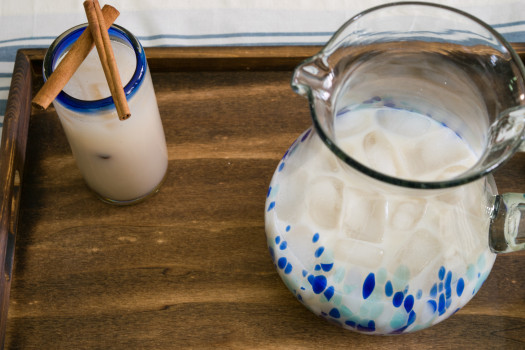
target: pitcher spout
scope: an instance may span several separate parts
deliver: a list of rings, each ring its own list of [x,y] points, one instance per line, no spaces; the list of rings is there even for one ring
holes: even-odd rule
[[[294,73],[291,84],[293,91],[302,96],[307,97],[318,98],[326,101],[330,98],[333,87],[334,73],[328,66],[322,56],[315,56],[297,67]]]

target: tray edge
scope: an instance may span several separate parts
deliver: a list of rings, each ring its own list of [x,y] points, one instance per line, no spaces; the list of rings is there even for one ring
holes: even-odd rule
[[[0,264],[0,324],[0,343],[3,349],[6,328],[15,244],[20,203],[21,186],[25,160],[28,129],[31,110],[31,98],[32,82],[30,57],[20,50],[16,54],[15,64],[10,87],[2,132],[0,160],[0,196],[1,200],[0,207]]]

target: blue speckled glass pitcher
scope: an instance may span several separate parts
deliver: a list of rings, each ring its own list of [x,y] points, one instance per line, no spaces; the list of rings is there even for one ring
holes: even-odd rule
[[[524,249],[525,229],[520,223],[525,206],[524,194],[498,195],[491,172],[520,149],[524,139],[524,68],[519,58],[507,42],[490,27],[472,16],[444,6],[419,3],[397,3],[380,6],[361,13],[346,23],[320,52],[296,68],[292,83],[293,90],[309,99],[313,123],[290,147],[276,169],[267,195],[265,219],[268,246],[277,269],[285,284],[305,306],[315,313],[348,329],[375,334],[395,334],[415,331],[436,324],[456,312],[476,294],[489,274],[497,253]]]

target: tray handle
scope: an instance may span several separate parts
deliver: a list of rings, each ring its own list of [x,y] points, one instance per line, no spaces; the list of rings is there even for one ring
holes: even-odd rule
[[[8,313],[10,291],[15,245],[21,189],[25,159],[28,130],[31,108],[32,81],[31,72],[31,66],[29,57],[19,50],[16,57],[4,120],[0,150],[0,246],[0,345],[3,349],[4,345]]]

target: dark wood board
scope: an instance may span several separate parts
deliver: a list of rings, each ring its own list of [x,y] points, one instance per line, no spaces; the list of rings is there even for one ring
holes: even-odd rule
[[[127,207],[115,207],[102,203],[86,187],[76,166],[54,109],[45,112],[27,109],[31,96],[42,84],[41,67],[44,50],[21,50],[17,58],[5,121],[0,168],[2,178],[1,245],[8,252],[0,289],[8,315],[0,326],[5,326],[5,348],[12,349],[181,349],[187,348],[294,349],[362,348],[379,349],[464,348],[525,349],[525,253],[516,253],[499,256],[488,280],[471,302],[451,318],[429,329],[406,335],[385,337],[364,335],[341,329],[315,316],[297,301],[279,279],[267,250],[264,228],[264,203],[271,176],[284,152],[297,136],[311,124],[307,101],[292,92],[289,83],[293,69],[299,62],[317,52],[319,47],[251,47],[245,48],[151,48],[147,52],[168,144],[169,166],[167,178],[159,193],[141,204]],[[495,173],[500,192],[525,192],[525,153],[520,153]]]

